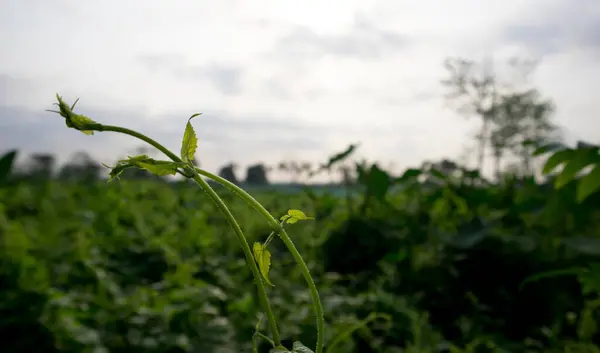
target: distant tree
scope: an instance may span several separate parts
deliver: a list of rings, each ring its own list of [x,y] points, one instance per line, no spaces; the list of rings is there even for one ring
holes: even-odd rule
[[[221,177],[233,183],[237,184],[239,183],[237,178],[235,174],[235,169],[237,169],[237,165],[234,163],[229,163],[221,168],[218,174]]]
[[[63,165],[58,175],[59,179],[66,180],[97,180],[99,177],[100,171],[102,167],[99,163],[95,161],[85,152],[77,152],[70,161]]]
[[[56,162],[55,157],[51,154],[32,154],[29,159],[26,169],[29,176],[37,178],[48,179],[52,178]]]
[[[520,170],[526,174],[533,174],[532,155],[534,146],[524,143],[528,141],[535,141],[539,143],[546,143],[552,141],[556,141],[560,139],[558,127],[550,120],[555,109],[552,100],[542,98],[539,92],[535,88],[502,96],[496,104],[494,115],[494,126],[491,132],[492,149],[495,160],[495,170],[498,176],[501,170],[500,162],[506,151],[511,152],[513,156],[518,158],[521,164]]]
[[[496,80],[490,61],[480,64],[473,61],[459,58],[449,58],[445,60],[444,65],[449,73],[449,77],[441,82],[448,90],[446,97],[456,111],[468,118],[475,115],[481,122],[480,130],[475,138],[477,145],[477,168],[481,170],[484,164],[485,153],[489,132],[492,122],[492,110],[496,97]]]
[[[269,184],[267,176],[268,168],[263,164],[256,164],[248,167],[247,169],[245,182],[249,184],[260,185],[265,185]]]
[[[445,66],[451,75],[441,83],[448,88],[447,101],[453,104],[456,111],[468,117],[476,116],[482,122],[475,138],[477,145],[477,170],[482,171],[487,149],[491,149],[494,160],[494,168],[497,176],[500,172],[502,160],[509,151],[522,160],[524,170],[531,170],[530,149],[523,146],[523,141],[531,139],[547,139],[556,132],[556,127],[549,121],[553,108],[552,101],[541,99],[538,91],[531,88],[528,79],[536,67],[536,61],[515,58],[508,60],[509,75],[507,80],[499,80],[490,60],[479,63],[469,60],[452,58],[445,61]]]

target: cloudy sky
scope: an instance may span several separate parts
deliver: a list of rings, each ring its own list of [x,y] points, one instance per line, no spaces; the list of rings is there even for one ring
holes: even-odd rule
[[[444,78],[443,58],[453,55],[478,60],[490,56],[500,61],[514,54],[541,60],[533,79],[538,87],[558,104],[557,121],[564,126],[568,138],[599,142],[600,80],[600,1],[596,0],[385,0],[273,1],[127,0],[84,1],[50,0],[0,0],[0,151],[18,147],[25,153],[54,151],[63,161],[76,151],[84,150],[107,164],[140,146],[134,139],[105,132],[90,137],[66,128],[61,117],[43,111],[51,108],[56,91],[70,102],[79,97],[79,111],[97,121],[135,128],[178,150],[180,137],[187,118],[196,111],[205,113],[193,121],[200,139],[198,153],[202,166],[212,171],[232,160],[243,166],[260,161],[274,163],[283,159],[325,160],[328,154],[344,149],[351,142],[361,142],[360,156],[401,170],[427,160],[459,156],[469,144],[475,125],[445,108],[440,80]]]

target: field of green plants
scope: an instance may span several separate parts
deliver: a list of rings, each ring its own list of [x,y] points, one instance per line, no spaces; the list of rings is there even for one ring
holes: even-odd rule
[[[323,306],[325,322],[325,353],[373,352],[600,352],[600,194],[592,186],[597,185],[599,166],[585,178],[578,180],[567,165],[561,185],[536,183],[533,178],[509,178],[493,185],[471,172],[445,174],[435,170],[410,170],[398,179],[375,167],[362,171],[360,196],[346,198],[307,190],[293,195],[263,192],[255,196],[277,219],[291,209],[299,209],[316,219],[286,227],[315,280]],[[203,190],[188,182],[132,181],[73,183],[50,181],[3,182],[0,187],[0,328],[2,352],[250,352],[259,320],[264,332],[268,332],[252,275],[241,248],[226,219]],[[270,286],[266,286],[284,347],[297,340],[309,347],[316,346],[315,321],[310,294],[299,268],[281,240],[274,238],[270,245],[271,256]],[[250,244],[265,240],[272,228],[248,204],[224,188],[215,188],[239,223]],[[574,149],[551,162],[557,165],[573,156]],[[258,351],[267,352],[273,347],[263,338]]]

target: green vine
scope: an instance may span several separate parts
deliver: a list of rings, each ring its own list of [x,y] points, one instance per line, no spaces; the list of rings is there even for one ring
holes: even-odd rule
[[[261,337],[268,340],[273,346],[272,352],[291,352],[282,346],[276,320],[272,311],[264,284],[272,285],[268,276],[271,265],[271,256],[267,246],[277,234],[291,253],[301,270],[309,289],[316,318],[317,334],[316,353],[322,353],[324,345],[324,318],[322,306],[316,286],[307,265],[284,228],[284,224],[292,224],[299,221],[312,219],[299,210],[290,210],[278,220],[269,213],[255,198],[239,187],[223,178],[196,167],[193,163],[198,141],[191,120],[201,114],[194,114],[188,119],[182,141],[180,157],[173,153],[156,141],[145,135],[130,129],[98,123],[86,116],[73,112],[77,101],[69,107],[58,94],[56,94],[58,111],[49,110],[64,117],[67,126],[92,136],[94,132],[114,132],[128,135],[146,142],[166,155],[171,161],[156,160],[145,155],[134,156],[119,161],[111,168],[109,181],[117,179],[124,170],[130,168],[139,168],[159,176],[174,175],[179,174],[192,180],[207,193],[210,198],[222,212],[236,236],[244,253],[247,264],[250,268],[256,285],[261,307],[267,317],[271,338],[266,337],[259,332],[260,320],[256,328],[256,332],[252,340],[254,352],[257,348],[256,338]],[[256,242],[251,249],[237,221],[224,202],[202,176],[206,177],[222,185],[247,202],[266,219],[272,228],[272,232],[263,244]],[[294,342],[291,353],[308,353],[312,351],[299,342]]]

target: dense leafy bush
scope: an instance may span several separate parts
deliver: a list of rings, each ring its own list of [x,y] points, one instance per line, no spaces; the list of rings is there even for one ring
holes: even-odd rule
[[[583,293],[577,276],[549,278],[522,285],[527,277],[548,271],[585,267],[597,260],[600,252],[600,194],[596,193],[577,204],[575,180],[559,190],[535,183],[532,179],[512,179],[501,185],[472,185],[443,178],[424,187],[415,177],[401,180],[403,189],[387,193],[383,201],[373,198],[363,206],[331,208],[332,196],[300,195],[281,201],[276,193],[264,193],[257,197],[276,214],[283,214],[288,206],[303,208],[320,216],[315,224],[289,230],[299,249],[305,253],[323,299],[328,327],[327,342],[371,313],[386,313],[351,335],[352,341],[342,341],[334,351],[386,352],[407,351],[433,352],[453,344],[461,348],[480,341],[511,351],[537,350],[564,351],[567,344],[599,344],[597,321],[598,292]],[[0,189],[1,273],[1,329],[5,351],[32,350],[48,352],[114,351],[199,352],[248,351],[259,308],[239,245],[204,194],[186,184],[169,187],[159,183],[73,184],[50,182],[39,184],[24,183]],[[281,264],[271,271],[273,309],[281,321],[283,339],[314,344],[311,304],[300,273],[287,253],[273,249],[273,260]],[[250,214],[246,205],[232,198],[229,205],[251,240],[264,235],[265,225]]]

